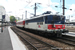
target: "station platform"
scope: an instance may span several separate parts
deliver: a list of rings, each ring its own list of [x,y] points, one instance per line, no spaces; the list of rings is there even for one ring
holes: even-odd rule
[[[0,50],[29,50],[27,48],[21,41],[15,33],[11,30],[10,26],[6,27],[3,27],[3,32],[1,32],[1,27],[0,30]]]
[[[64,34],[63,32],[63,35],[72,36],[70,37],[75,37],[75,32],[68,32],[70,33],[66,33]]]

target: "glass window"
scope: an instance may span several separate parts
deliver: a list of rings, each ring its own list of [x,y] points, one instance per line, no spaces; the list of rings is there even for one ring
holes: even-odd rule
[[[45,22],[46,24],[51,23],[52,19],[52,15],[47,15],[49,16],[45,16]]]
[[[48,24],[53,24],[51,23],[59,24],[59,22],[60,20],[60,23],[64,23],[65,19],[65,17],[64,16],[56,15],[47,15],[49,16],[45,16],[45,23]]]
[[[39,25],[39,22],[37,22],[37,25]]]
[[[60,20],[60,16],[53,15],[53,19],[54,21],[59,20]]]
[[[26,21],[26,23],[35,22],[43,22],[43,20],[44,22],[43,17],[39,17],[37,18],[31,19]]]
[[[46,15],[45,20],[47,20],[47,16]]]
[[[40,25],[43,25],[43,22],[40,22]]]
[[[65,16],[60,16],[61,20],[65,20]]]

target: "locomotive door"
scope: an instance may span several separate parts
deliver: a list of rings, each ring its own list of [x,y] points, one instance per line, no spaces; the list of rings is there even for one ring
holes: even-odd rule
[[[44,28],[47,32],[49,30],[48,27],[48,25],[53,25],[52,24],[52,15],[48,15],[44,17],[44,24],[45,22],[44,27],[46,28]],[[50,27],[51,27],[52,26],[50,26]]]
[[[44,30],[47,31],[47,23],[46,25],[47,16],[44,16],[43,20],[44,18]]]

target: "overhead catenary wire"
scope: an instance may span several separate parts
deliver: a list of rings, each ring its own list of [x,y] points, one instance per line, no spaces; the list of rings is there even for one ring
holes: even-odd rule
[[[32,4],[32,0],[28,2],[28,4],[23,8],[26,8],[31,2]],[[27,1],[26,0],[26,2],[27,2]]]

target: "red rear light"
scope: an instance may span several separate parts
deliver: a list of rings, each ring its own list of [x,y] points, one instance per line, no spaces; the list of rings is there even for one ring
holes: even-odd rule
[[[23,21],[23,25],[25,25],[25,21]]]

